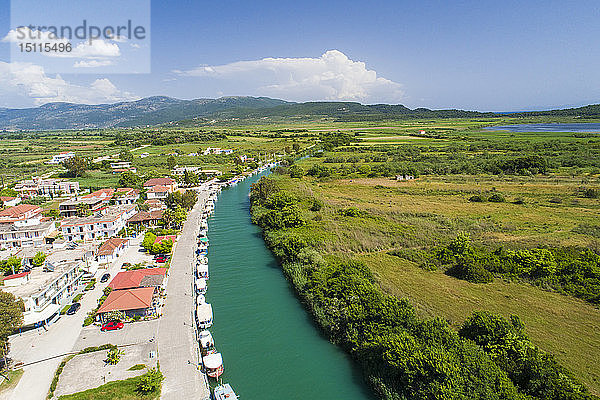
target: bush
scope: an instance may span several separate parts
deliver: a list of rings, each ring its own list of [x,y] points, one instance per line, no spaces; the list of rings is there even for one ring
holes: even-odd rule
[[[158,367],[147,370],[146,374],[142,375],[140,380],[137,385],[137,392],[144,395],[155,392],[159,389],[164,378],[163,374],[160,371],[159,367]]]
[[[499,193],[493,193],[488,199],[489,202],[494,202],[498,203],[506,201],[505,200],[505,198]]]
[[[304,172],[303,168],[299,166],[294,164],[288,168],[288,171],[291,178],[301,178],[304,176]]]
[[[127,369],[129,370],[127,371],[134,371],[141,370],[147,368],[145,364],[136,364]]]
[[[473,195],[475,196],[471,196],[468,200],[471,202],[485,202],[486,200],[483,196],[479,195]]]
[[[313,199],[310,209],[312,211],[316,212],[320,211],[323,206],[323,201],[322,201],[318,199]]]
[[[106,363],[112,365],[117,365],[120,360],[121,356],[123,352],[117,348],[111,348],[107,353]]]

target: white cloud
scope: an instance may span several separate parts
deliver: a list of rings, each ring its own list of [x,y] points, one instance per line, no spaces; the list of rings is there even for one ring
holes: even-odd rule
[[[70,41],[65,38],[59,38],[51,32],[47,31],[32,30],[27,27],[22,27],[10,30],[6,36],[2,40],[2,42],[20,43],[21,42],[46,42],[67,43]]]
[[[88,86],[74,84],[66,81],[59,75],[52,77],[46,75],[42,66],[26,63],[12,63],[0,62],[0,97],[5,104],[0,105],[6,107],[38,105],[50,102],[66,102],[94,104],[140,99],[130,93],[119,90],[109,79],[97,79]]]
[[[251,61],[242,61],[221,65],[199,67],[186,71],[173,71],[182,76],[210,78],[237,82],[254,94],[269,96],[301,101],[320,100],[340,100],[359,101],[371,103],[378,102],[393,102],[402,100],[404,96],[400,84],[376,75],[376,71],[367,69],[364,62],[351,60],[339,50],[330,50],[318,58],[267,58]]]

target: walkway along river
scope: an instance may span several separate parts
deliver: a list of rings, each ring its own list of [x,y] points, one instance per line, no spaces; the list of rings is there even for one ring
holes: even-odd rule
[[[327,341],[318,331],[292,291],[275,259],[265,245],[259,228],[251,223],[249,212],[249,195],[250,185],[258,180],[263,174],[251,177],[231,188],[225,189],[219,196],[213,216],[209,220],[209,259],[210,277],[207,300],[214,308],[214,324],[211,329],[217,349],[223,356],[225,371],[222,382],[229,382],[242,399],[268,400],[272,399],[351,400],[370,400],[374,398],[358,370],[343,351]]]

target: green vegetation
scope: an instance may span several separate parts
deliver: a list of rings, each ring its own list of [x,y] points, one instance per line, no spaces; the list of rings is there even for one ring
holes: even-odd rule
[[[381,397],[432,398],[462,398],[460,393],[465,393],[464,398],[521,398],[522,394],[529,393],[521,388],[521,382],[515,382],[499,363],[462,337],[445,321],[439,318],[421,319],[407,300],[398,300],[383,293],[376,283],[373,276],[363,263],[320,253],[323,249],[316,226],[305,227],[297,222],[274,224],[269,216],[274,210],[294,207],[300,212],[302,206],[314,203],[296,198],[281,190],[275,181],[264,178],[254,186],[251,196],[253,219],[263,227],[267,244],[282,263],[283,269],[316,321],[333,341],[341,345],[357,359],[371,384]],[[336,214],[345,219],[361,219],[360,226],[365,229],[365,221],[374,217],[351,206]],[[588,398],[587,390],[572,377],[566,384],[577,397],[568,398]],[[558,398],[567,398],[567,390],[555,387],[553,381],[544,381],[539,393],[558,392]],[[539,367],[549,371],[560,371],[560,365],[544,361]],[[525,385],[534,385],[529,380]]]
[[[17,385],[23,374],[22,368],[17,370],[13,370],[3,371],[1,374],[9,379],[4,379],[0,385],[0,396],[4,392],[9,390],[13,388]]]
[[[155,391],[148,394],[142,394],[138,392],[138,387],[144,376],[144,375],[119,381],[110,382],[101,386],[100,387],[69,395],[64,395],[59,397],[60,400],[154,400],[160,398],[160,391]]]
[[[123,353],[123,351],[122,351],[117,348],[112,348],[108,350],[107,354],[106,363],[111,365],[115,365],[118,364]]]
[[[147,368],[145,364],[136,364],[127,369],[129,370],[127,371],[132,371],[141,370]]]
[[[0,290],[0,359],[6,356],[8,337],[9,336],[22,326],[23,320],[24,305],[22,299],[18,299],[12,294]]]

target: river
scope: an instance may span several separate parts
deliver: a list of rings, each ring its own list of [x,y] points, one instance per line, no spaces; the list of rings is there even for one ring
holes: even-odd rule
[[[214,215],[209,220],[209,239],[210,245],[209,262],[210,276],[207,299],[214,307],[214,324],[211,330],[218,350],[222,353],[225,367],[224,382],[229,382],[241,399],[256,400],[284,399],[339,400],[370,400],[374,399],[360,372],[344,352],[327,341],[318,331],[294,294],[276,261],[265,245],[258,227],[252,224],[250,219],[248,194],[251,184],[257,181],[260,176],[254,176],[221,193],[216,204]]]

